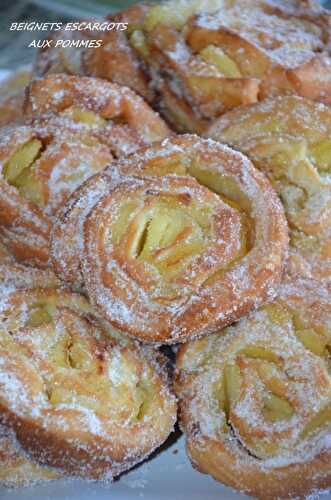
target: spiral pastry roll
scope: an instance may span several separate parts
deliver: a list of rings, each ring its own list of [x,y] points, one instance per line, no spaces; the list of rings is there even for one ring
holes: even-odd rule
[[[270,178],[284,205],[290,228],[290,257],[289,268],[291,273],[331,282],[331,185],[330,180],[331,158],[331,112],[330,108],[299,97],[290,96],[271,100],[239,110],[234,110],[220,118],[208,131],[207,135],[231,145],[247,154],[257,167],[265,172]]]
[[[2,294],[0,317],[0,422],[14,433],[17,441],[35,462],[47,466],[54,467],[67,474],[95,478],[110,478],[128,469],[146,457],[168,437],[176,420],[176,403],[168,385],[163,358],[155,351],[119,337],[94,318],[89,304],[82,296],[58,289],[7,289]]]
[[[331,311],[328,291],[312,280],[299,279],[295,282],[287,281],[282,287],[277,300],[253,313],[235,325],[207,338],[184,345],[179,351],[177,361],[176,390],[180,400],[181,424],[187,438],[187,448],[194,467],[200,471],[211,475],[217,480],[257,498],[303,498],[314,491],[329,488],[331,484],[330,458],[331,454],[330,438],[331,426],[331,385],[329,352],[331,335]]]
[[[146,98],[153,101],[176,130],[181,131],[201,133],[212,120],[234,107],[256,102],[267,97],[288,94],[296,94],[329,104],[331,100],[330,58],[330,14],[314,2],[258,0],[251,1],[243,0],[187,0],[179,3],[171,0],[160,5],[136,7],[120,15],[129,22],[128,31],[107,34],[102,46],[87,54],[87,68],[90,73],[131,85]],[[120,55],[122,62],[117,69],[114,62]],[[130,84],[129,73],[133,76]],[[146,77],[149,84],[146,90]]]
[[[26,107],[26,112],[35,116],[44,115],[48,113],[56,113],[60,116],[59,124],[68,119],[70,129],[73,121],[75,128],[85,135],[93,136],[108,146],[115,157],[126,155],[151,142],[161,140],[169,135],[170,131],[158,114],[149,107],[142,99],[129,89],[94,78],[70,76],[62,75],[53,75],[33,81],[29,88]]]
[[[114,158],[106,145],[68,129],[65,125],[49,119],[42,127],[36,124],[18,126],[2,129],[0,133],[0,230],[3,241],[18,260],[42,266],[48,265],[49,237],[53,219],[58,209],[75,189],[90,176],[103,169]]]
[[[67,213],[60,222],[65,226],[53,234],[52,247],[53,260],[61,261],[56,268],[60,270],[62,255],[56,251],[63,234],[72,235],[72,221],[81,220],[75,225],[78,233],[83,229],[84,235],[76,239],[74,255],[78,255],[84,284],[92,303],[115,327],[147,342],[174,343],[215,331],[219,326],[230,323],[271,296],[279,284],[287,243],[287,228],[281,205],[266,178],[255,169],[246,157],[211,140],[204,140],[194,136],[181,136],[152,146],[131,156],[113,163],[109,168],[112,181],[95,176],[100,185],[100,198],[97,187],[90,197],[91,183],[87,189],[81,188],[79,198],[74,194]],[[66,268],[63,277],[71,273],[70,260],[65,257],[61,264]],[[116,169],[122,175],[113,180]]]
[[[11,488],[27,486],[46,481],[57,479],[62,476],[59,472],[46,467],[43,467],[33,461],[24,453],[16,442],[14,434],[3,427],[0,427],[0,486]]]

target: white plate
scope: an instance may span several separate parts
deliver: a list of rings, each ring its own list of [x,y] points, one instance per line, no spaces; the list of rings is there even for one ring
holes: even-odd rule
[[[196,472],[192,467],[186,455],[183,435],[178,440],[166,449],[133,470],[123,475],[113,483],[107,485],[76,480],[51,482],[28,488],[12,490],[6,490],[0,489],[0,500],[122,500],[244,500],[248,497],[236,493],[205,475]]]
[[[114,482],[109,484],[95,483],[78,480],[64,480],[45,483],[33,487],[11,490],[0,489],[0,500],[7,500],[249,500],[247,496],[236,492],[215,481],[211,478],[194,470],[187,457],[185,450],[185,441],[182,435],[166,449],[155,453],[152,458],[122,476]],[[331,494],[323,494],[321,500],[331,500]],[[313,495],[308,498],[314,500],[321,497]]]

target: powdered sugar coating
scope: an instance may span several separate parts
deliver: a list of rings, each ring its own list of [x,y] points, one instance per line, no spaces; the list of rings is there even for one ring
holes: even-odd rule
[[[206,133],[206,135],[237,148],[249,156],[256,166],[267,174],[281,198],[290,226],[290,253],[289,268],[291,273],[329,282],[331,278],[331,228],[330,224],[331,216],[330,152],[331,114],[329,107],[298,97],[281,97],[228,113],[215,122]]]
[[[158,353],[126,339],[117,337],[108,327],[97,322],[87,301],[82,297],[63,290],[38,288],[17,290],[11,283],[1,288],[0,319],[1,324],[0,355],[0,404],[3,424],[11,430],[22,447],[39,463],[58,468],[68,474],[97,478],[111,478],[142,460],[164,441],[171,431],[176,419],[176,406],[168,384],[164,361]]]
[[[330,14],[316,2],[257,0],[248,2],[244,0],[170,0],[159,5],[147,7],[138,5],[117,15],[121,20],[129,21],[129,29],[124,33],[112,33],[105,36],[103,46],[86,56],[88,71],[92,74],[131,86],[157,108],[175,129],[181,132],[201,133],[212,120],[227,111],[241,105],[257,102],[271,96],[293,94],[300,95],[329,104],[331,92],[330,69]]]
[[[0,474],[0,484],[5,487],[12,488],[35,485],[45,481],[55,480],[62,477],[60,473],[56,470],[40,466],[40,465],[33,462],[28,455],[26,455],[17,442],[14,434],[4,427],[0,426],[0,461],[1,465]]]
[[[62,116],[72,118],[75,122],[76,128],[94,136],[100,141],[107,144],[114,156],[119,157],[130,153],[146,144],[162,139],[169,135],[170,131],[158,114],[145,103],[142,98],[129,89],[97,78],[78,77],[61,74],[56,74],[43,78],[34,80],[29,87],[26,104],[26,113],[37,117],[49,113],[58,113]]]
[[[274,294],[279,282],[287,245],[286,226],[280,205],[265,179],[257,173],[245,157],[210,140],[204,140],[194,136],[183,136],[177,139],[168,139],[157,145],[113,164],[121,174],[134,176],[118,182],[91,210],[84,223],[85,245],[81,258],[85,285],[90,298],[99,311],[116,327],[146,341],[172,343],[215,331],[220,324],[227,324]],[[134,247],[138,242],[139,224],[151,224],[151,239],[158,231],[156,222],[159,216],[161,225],[170,220],[164,237],[169,239],[169,252],[177,256],[173,268],[163,268],[162,260],[140,262]],[[131,207],[131,200],[136,208],[128,208],[130,214],[121,219],[125,206]],[[121,230],[121,243],[111,239]],[[162,198],[167,203],[175,203],[163,209]],[[163,252],[161,242],[159,248],[156,244],[155,252]],[[199,210],[203,219],[197,223]],[[177,248],[177,237],[182,238]],[[174,226],[183,223],[182,229]],[[225,244],[228,251],[221,250]],[[218,211],[225,211],[222,217]]]
[[[1,187],[0,204],[1,208],[0,229],[3,239],[18,260],[34,264],[43,267],[48,264],[49,252],[49,234],[56,212],[70,194],[88,177],[104,168],[113,158],[107,146],[97,142],[90,144],[86,143],[80,134],[68,129],[65,124],[60,124],[50,118],[47,123],[15,126],[1,129],[0,138],[0,181]],[[21,184],[17,185],[7,179],[8,164],[13,156],[32,144],[38,144],[38,149],[33,160],[33,165],[29,164],[28,178]]]
[[[329,467],[330,447],[330,421],[328,411],[331,399],[331,383],[329,358],[327,352],[330,343],[331,315],[329,291],[317,282],[301,279],[294,281],[290,278],[285,280],[275,301],[253,313],[235,325],[205,339],[183,346],[178,354],[176,388],[180,401],[183,428],[187,435],[188,451],[195,466],[224,483],[259,498],[265,498],[265,491],[271,497],[291,498],[308,494],[316,489],[330,488],[331,480]],[[287,413],[267,413],[268,408],[275,412],[285,400],[289,406],[285,406]],[[326,350],[317,354],[317,337]],[[267,407],[266,402],[272,395],[275,406]]]

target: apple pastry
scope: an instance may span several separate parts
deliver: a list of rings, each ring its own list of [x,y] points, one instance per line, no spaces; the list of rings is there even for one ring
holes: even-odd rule
[[[283,202],[290,229],[290,249],[289,270],[292,274],[296,274],[331,283],[331,184],[330,180],[331,164],[331,108],[297,96],[280,97],[247,107],[231,111],[216,121],[207,132],[208,136],[230,145],[248,155],[255,165],[267,174]]]
[[[66,127],[60,128],[59,124],[49,121],[41,127],[36,124],[16,126],[0,130],[0,231],[2,240],[19,261],[43,267],[48,266],[49,252],[49,238],[54,216],[59,208],[73,191],[92,174],[105,168],[112,158],[111,152],[107,146],[70,131]]]
[[[41,465],[55,468],[64,474],[95,479],[99,478],[110,479],[140,462],[166,440],[176,421],[176,404],[169,385],[163,357],[156,351],[118,335],[95,317],[87,300],[83,297],[58,288],[33,288],[17,289],[3,286],[0,309],[0,411],[2,424],[13,433],[17,442],[33,461]]]
[[[139,3],[131,6],[127,9],[108,16],[108,21],[116,23],[127,23],[127,30],[112,30],[101,34],[102,40],[101,46],[96,49],[84,51],[83,60],[83,65],[85,73],[91,76],[98,77],[129,87],[152,104],[156,94],[150,84],[150,79],[147,70],[141,62],[134,47],[130,42],[130,38],[135,31],[142,23],[151,6],[143,3]]]
[[[67,122],[68,126],[86,135],[92,136],[109,147],[115,157],[126,155],[147,144],[161,140],[170,135],[170,131],[162,119],[143,100],[130,89],[95,78],[71,76],[60,74],[34,80],[28,88],[25,112],[29,115],[32,115],[37,122],[41,114],[41,124],[46,121],[45,115],[50,113],[58,116],[59,124]]]
[[[313,492],[331,488],[330,458],[331,402],[330,350],[331,342],[331,310],[328,290],[316,281],[300,278],[285,280],[276,300],[248,316],[235,325],[208,337],[182,346],[178,353],[175,389],[180,400],[181,425],[186,435],[188,452],[194,467],[227,485],[260,499],[291,498],[304,498]]]
[[[92,178],[72,196],[54,228],[52,242],[52,259],[60,276],[85,286],[90,300],[100,313],[118,329],[147,342],[175,343],[216,331],[219,327],[230,323],[274,295],[280,281],[287,248],[287,226],[279,200],[265,177],[257,171],[246,157],[213,141],[188,135],[166,140],[112,163],[105,172]],[[62,241],[71,250],[61,252]]]
[[[43,79],[34,80],[29,87],[26,104],[26,113],[29,117],[28,123],[0,131],[0,231],[3,239],[18,260],[43,267],[49,264],[49,234],[58,210],[73,191],[92,175],[103,170],[113,159],[130,153],[154,141],[161,140],[171,132],[156,112],[152,111],[146,103],[129,89],[101,80],[64,75],[51,75]]]
[[[236,0],[172,0],[155,6],[137,6],[119,15],[129,22],[127,31],[106,33],[102,46],[88,53],[86,66],[89,73],[130,85],[157,106],[176,130],[201,133],[211,121],[230,109],[278,95],[296,94],[327,104],[331,104],[330,52],[331,14],[312,1]],[[117,66],[115,62],[119,57],[122,63]]]

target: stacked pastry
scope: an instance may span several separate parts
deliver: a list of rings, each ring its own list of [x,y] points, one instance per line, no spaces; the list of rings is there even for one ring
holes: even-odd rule
[[[96,173],[101,171],[114,159],[130,153],[155,140],[160,140],[170,134],[168,127],[142,99],[129,89],[101,80],[58,75],[49,79],[33,81],[29,87],[21,120],[1,129],[0,230],[1,235],[0,258],[1,298],[0,311],[0,439],[1,485],[18,486],[62,477],[77,476],[93,479],[111,479],[144,459],[166,440],[176,421],[176,403],[169,380],[166,360],[160,352],[119,335],[91,307],[86,298],[69,290],[53,273],[50,266],[50,245],[52,229],[60,209],[75,189]]]
[[[186,435],[188,453],[194,467],[223,483],[258,498],[299,498],[331,487],[331,377],[330,366],[331,332],[331,128],[330,15],[312,0],[198,0],[169,1],[157,6],[139,4],[110,18],[128,24],[128,31],[107,32],[100,48],[72,54],[65,49],[41,52],[26,94],[21,121],[0,130],[0,275],[2,282],[0,308],[0,482],[11,485],[70,476],[109,480],[142,460],[166,440],[176,420],[176,404],[171,382],[178,399],[180,426]],[[180,343],[173,380],[158,346]]]
[[[101,49],[83,52],[75,69],[62,62],[70,59],[70,54],[61,55],[61,64],[68,71],[77,71],[104,78],[129,86],[158,108],[176,130],[200,133],[219,115],[232,108],[279,95],[295,94],[329,104],[331,88],[330,65],[330,15],[313,0],[201,0],[181,1],[172,0],[156,6],[139,4],[126,11],[110,17],[111,22],[128,22],[128,30],[106,32]],[[56,71],[58,67],[54,60],[54,51],[42,53],[38,67],[44,71]]]

